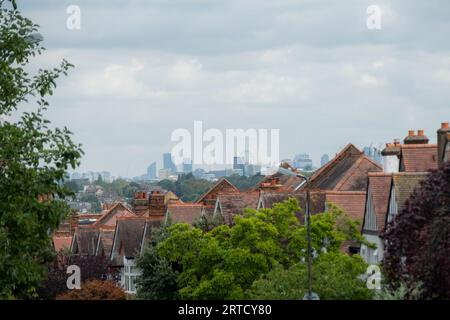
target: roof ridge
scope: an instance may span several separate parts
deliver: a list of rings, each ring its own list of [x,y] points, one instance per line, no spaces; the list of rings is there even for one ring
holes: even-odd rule
[[[361,153],[362,153],[353,143],[349,143],[338,153],[337,153],[335,157],[329,161],[323,166],[313,173],[313,174],[310,178],[310,183],[311,183],[319,176],[325,171],[334,165],[349,149],[353,147],[354,148]]]
[[[206,196],[208,194],[218,186],[222,183],[225,182],[237,191],[240,191],[237,187],[232,184],[229,180],[224,177],[223,177],[215,184],[199,198],[196,202],[197,203],[201,202]]]

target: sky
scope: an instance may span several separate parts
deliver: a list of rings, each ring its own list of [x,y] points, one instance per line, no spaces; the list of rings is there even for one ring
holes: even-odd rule
[[[57,126],[67,125],[74,134],[74,140],[82,144],[85,153],[79,171],[110,171],[113,175],[129,177],[145,173],[147,166],[155,160],[161,168],[162,153],[170,151],[175,144],[170,138],[173,131],[183,127],[193,132],[194,120],[203,121],[203,128],[232,129],[280,129],[280,158],[293,158],[295,154],[309,153],[317,166],[323,153],[333,156],[349,142],[360,148],[372,144],[377,146],[405,136],[409,129],[423,129],[432,142],[436,142],[436,132],[441,122],[450,121],[450,1],[372,0],[276,0],[272,1],[250,0],[123,0],[109,1],[18,0],[19,9],[39,25],[47,51],[32,62],[34,67],[54,67],[63,57],[75,65],[67,78],[61,78],[51,102],[47,117]],[[65,23],[70,15],[66,11],[69,5],[78,5],[81,11],[81,30],[69,30]],[[381,8],[380,29],[369,29],[367,9],[371,4]]]

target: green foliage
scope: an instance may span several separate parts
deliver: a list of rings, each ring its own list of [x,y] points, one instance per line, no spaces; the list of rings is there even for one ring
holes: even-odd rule
[[[82,153],[80,146],[73,143],[71,139],[71,132],[66,128],[50,128],[50,122],[43,116],[48,106],[47,97],[53,94],[57,79],[66,72],[72,65],[65,61],[52,70],[39,70],[37,74],[32,76],[26,71],[29,60],[44,50],[37,41],[31,41],[37,31],[37,26],[28,19],[21,16],[18,11],[5,9],[2,1],[0,8],[0,118],[14,116],[18,121],[0,121],[0,298],[26,298],[35,296],[37,287],[45,275],[45,263],[51,260],[50,234],[57,228],[60,222],[71,210],[62,199],[72,194],[68,188],[59,182],[64,180],[66,169],[77,167]],[[17,106],[28,103],[31,98],[37,103],[37,110],[30,112],[21,112]]]
[[[360,277],[365,271],[367,266],[361,257],[357,255],[349,256],[339,252],[331,252],[322,255],[314,261],[313,268],[313,291],[317,293],[322,300],[352,300],[373,299],[373,291],[368,289],[364,281]],[[249,296],[254,299],[271,299],[298,300],[303,298],[307,291],[307,267],[305,263],[300,263],[292,266],[288,269],[279,266],[265,276],[260,279],[255,281],[249,292]]]
[[[166,235],[162,241],[154,242],[156,250],[145,254],[154,256],[150,260],[166,259],[179,274],[178,281],[179,297],[183,299],[246,299],[256,294],[251,289],[257,280],[275,270],[283,270],[297,264],[301,257],[305,255],[306,240],[300,238],[306,236],[305,226],[298,221],[296,214],[300,209],[295,199],[290,199],[284,202],[276,204],[272,209],[246,210],[243,216],[235,216],[233,226],[224,225],[202,229],[186,224],[176,224],[167,228]],[[342,258],[342,254],[338,253],[343,241],[349,239],[352,235],[348,233],[348,225],[341,212],[337,209],[329,213],[315,215],[312,229],[314,242],[318,250],[317,264],[319,281],[326,275],[337,278],[330,280],[333,285],[330,292],[323,291],[327,297],[333,298],[333,290],[337,290],[339,283],[343,279],[355,286],[347,290],[342,297],[357,295],[363,296],[356,284],[349,281],[365,271],[363,261],[357,257]],[[156,264],[141,265],[147,274],[156,274]],[[334,271],[326,268],[333,269],[333,263],[341,268]],[[345,274],[348,267],[351,274]],[[325,287],[325,279],[320,285]]]
[[[179,176],[177,181],[174,184],[175,189],[171,191],[173,191],[184,201],[194,201],[196,200],[207,191],[210,189],[213,184],[212,182],[202,179],[198,179],[194,177],[192,173],[184,174]]]
[[[158,255],[154,246],[149,246],[144,253],[138,260],[138,267],[142,270],[142,274],[138,282],[138,289],[137,296],[139,299],[158,300],[170,300],[178,298],[178,272],[172,269],[171,265],[167,259]]]

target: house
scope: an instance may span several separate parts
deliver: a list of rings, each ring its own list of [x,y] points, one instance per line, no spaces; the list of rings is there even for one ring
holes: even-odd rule
[[[310,189],[314,190],[339,191],[366,191],[367,185],[367,174],[370,172],[381,172],[383,169],[381,165],[368,157],[361,151],[352,144],[349,144],[330,161],[315,172],[310,179]],[[305,189],[307,185],[303,184],[301,189]]]
[[[325,191],[325,211],[327,211],[330,205],[333,204],[337,206],[343,210],[350,218],[362,224],[364,216],[365,203],[366,199],[366,191]]]
[[[438,163],[439,167],[442,163],[449,161],[450,161],[450,129],[449,124],[450,123],[446,122],[441,124],[441,128],[437,131],[438,141]]]
[[[241,191],[237,188],[230,182],[225,178],[222,178],[215,184],[204,194],[195,202],[198,204],[202,204],[207,208],[213,208],[215,207],[217,198],[219,193],[223,194],[230,193],[238,193]]]
[[[436,169],[438,166],[438,144],[429,144],[429,139],[425,135],[423,130],[418,130],[416,135],[415,130],[409,130],[407,135],[404,139],[402,145],[398,140],[394,140],[394,143],[390,143],[386,144],[386,148],[382,151],[385,172],[425,172],[431,169]]]
[[[95,255],[97,244],[99,233],[98,229],[90,227],[80,227],[76,229],[72,238],[70,249],[71,254],[86,255]]]
[[[273,192],[293,192],[299,189],[305,182],[302,178],[296,176],[292,176],[286,175],[278,172],[274,174],[267,177],[260,182],[255,189],[259,189],[264,191]]]
[[[172,204],[168,204],[167,209],[164,220],[165,224],[185,223],[192,224],[199,219],[204,215],[204,207],[202,204],[194,203],[183,203],[181,204],[176,203]]]
[[[96,246],[95,253],[96,256],[101,256],[109,258],[111,254],[112,246],[114,238],[115,231],[115,227],[104,227],[99,230],[99,233]]]
[[[52,244],[55,251],[56,252],[58,252],[62,250],[64,251],[66,250],[70,250],[72,241],[72,236],[56,236],[56,235],[52,237]]]
[[[154,190],[149,193],[145,192],[136,192],[133,202],[133,210],[138,216],[145,217],[149,219],[156,220],[163,222],[165,218],[165,216],[167,209],[167,205],[176,203],[180,204],[184,203],[171,191],[159,190]]]
[[[286,192],[280,192],[276,191],[274,192],[262,191],[258,203],[257,210],[264,208],[271,208],[277,203],[282,202],[290,198],[295,198],[298,202],[302,212],[299,212],[297,216],[301,220],[303,220],[306,209],[306,191]],[[314,214],[325,211],[325,193],[321,191],[311,191],[310,196],[311,214]]]
[[[116,222],[119,217],[134,217],[137,215],[130,209],[129,209],[127,205],[121,202],[118,202],[113,205],[107,210],[102,211],[100,218],[94,222],[93,227],[102,227],[106,226],[113,227],[116,225]]]
[[[369,173],[368,178],[367,195],[365,205],[365,212],[362,227],[362,235],[367,241],[376,245],[376,249],[373,249],[363,244],[361,247],[360,253],[367,263],[372,264],[377,264],[382,258],[382,250],[383,244],[380,238],[380,233],[385,229],[386,217],[389,206],[389,198],[391,193],[392,177],[392,173]]]
[[[407,200],[419,185],[420,181],[424,180],[428,174],[427,172],[401,172],[397,173],[388,173],[376,175],[369,175],[369,184],[367,196],[366,207],[362,235],[371,243],[376,244],[376,250],[363,245],[361,248],[361,254],[368,264],[377,264],[383,259],[384,243],[380,237],[387,225],[391,222],[395,215],[399,213],[405,208]]]
[[[136,293],[136,278],[140,275],[140,271],[136,266],[135,258],[140,254],[141,250],[142,239],[144,234],[144,229],[146,222],[146,217],[121,217],[117,219],[111,251],[111,266],[120,269],[120,285],[124,288],[126,292],[132,294]]]
[[[429,139],[425,135],[423,129],[416,132],[410,129],[402,144],[397,140],[392,143],[388,143],[382,152],[385,172],[381,174],[369,174],[364,218],[362,234],[369,242],[375,244],[377,248],[373,250],[363,244],[360,253],[368,263],[378,263],[383,259],[384,243],[380,236],[392,219],[405,208],[406,202],[422,180],[426,178],[429,170],[436,169],[444,161],[448,143],[449,128],[448,123],[442,123],[440,128],[437,132],[437,144],[429,144]]]
[[[234,216],[242,214],[246,208],[257,209],[260,197],[260,191],[256,190],[250,190],[245,192],[219,193],[217,196],[216,202],[213,214],[214,217],[220,217],[224,223],[231,225],[233,221]]]

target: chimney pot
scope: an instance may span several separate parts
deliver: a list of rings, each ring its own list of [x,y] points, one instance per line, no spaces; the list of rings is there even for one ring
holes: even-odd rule
[[[418,136],[424,136],[424,130],[422,129],[423,130],[418,130]]]
[[[415,135],[415,131],[413,130],[409,130],[408,132],[408,136],[414,136]]]
[[[442,123],[441,124],[441,128],[444,129],[448,129],[449,127],[449,122],[444,122]]]

